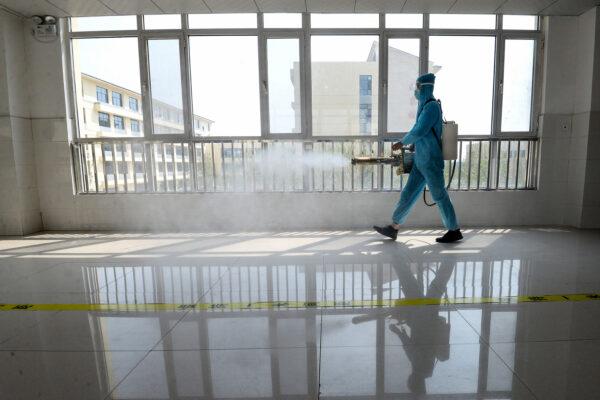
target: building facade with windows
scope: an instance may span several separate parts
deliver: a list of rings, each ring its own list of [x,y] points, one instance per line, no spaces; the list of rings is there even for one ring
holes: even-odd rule
[[[80,136],[84,138],[117,137],[144,137],[141,93],[137,92],[82,72],[78,93],[78,111],[80,123]],[[183,109],[158,100],[153,98],[152,103],[155,134],[184,134],[184,120]],[[194,114],[194,131],[197,136],[210,136],[213,121]]]
[[[314,136],[347,136],[351,135],[368,136],[377,134],[379,111],[378,106],[379,84],[378,51],[379,43],[374,41],[364,61],[352,62],[343,61],[321,62],[312,62],[312,127]],[[388,60],[389,70],[387,87],[388,91],[388,108],[387,123],[389,132],[407,132],[415,121],[418,103],[413,94],[416,79],[418,75],[420,60],[418,56],[396,48],[390,45],[388,49]],[[443,68],[430,61],[427,68],[435,74]],[[300,88],[297,84],[298,80],[292,79],[296,93],[295,98],[299,99]],[[300,100],[292,103],[297,115],[299,115]],[[291,72],[292,78],[298,74],[296,64]]]

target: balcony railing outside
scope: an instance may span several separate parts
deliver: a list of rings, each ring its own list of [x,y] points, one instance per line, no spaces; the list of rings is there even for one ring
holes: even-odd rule
[[[72,143],[78,193],[90,194],[121,193],[253,192],[353,192],[400,191],[408,175],[397,175],[391,166],[351,165],[350,159],[355,156],[383,156],[391,154],[392,142],[367,139],[305,141],[297,140],[242,140],[153,142],[133,139],[95,139]],[[459,154],[450,186],[450,190],[519,190],[536,188],[538,142],[536,138],[513,139],[486,139],[459,139]],[[446,161],[445,175],[447,182],[454,162]]]

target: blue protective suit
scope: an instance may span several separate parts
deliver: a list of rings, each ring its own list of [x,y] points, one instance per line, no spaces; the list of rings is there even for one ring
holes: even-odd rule
[[[455,230],[459,228],[453,205],[446,190],[443,172],[444,164],[441,147],[442,123],[442,117],[440,105],[435,101],[426,102],[431,99],[436,100],[433,96],[433,85],[428,85],[415,92],[419,102],[416,122],[412,129],[402,138],[402,143],[406,145],[415,144],[414,164],[393,215],[393,223],[402,224],[405,220],[411,208],[419,197],[426,184],[431,192],[431,196],[438,206],[443,223],[448,230]],[[417,82],[433,82],[436,77],[432,74],[420,76]],[[437,137],[431,132],[432,126]]]

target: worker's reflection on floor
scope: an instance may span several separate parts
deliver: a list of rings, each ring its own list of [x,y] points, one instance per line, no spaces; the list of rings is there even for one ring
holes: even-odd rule
[[[436,305],[430,305],[419,307],[403,307],[391,308],[388,314],[366,315],[357,316],[352,319],[353,324],[359,324],[375,318],[385,318],[389,329],[399,338],[407,357],[410,362],[412,369],[407,381],[407,386],[412,393],[419,394],[426,394],[426,379],[432,376],[437,361],[443,362],[449,360],[450,324],[450,312],[446,306]],[[424,298],[433,299],[441,299],[445,294],[447,284],[454,271],[454,262],[442,262],[435,274],[435,278],[428,284],[417,278],[410,270],[410,264],[399,262],[392,265],[393,269],[398,279],[401,290],[405,298],[414,299]],[[446,316],[440,315],[443,307],[447,312]],[[436,344],[436,346],[418,346],[424,344]]]
[[[407,386],[413,393],[422,394],[426,392],[425,380],[433,375],[433,370],[437,361],[447,361],[449,357],[450,325],[450,313],[445,317],[440,315],[440,306],[430,305],[415,309],[407,309],[397,308],[393,309],[392,317],[396,322],[390,323],[389,329],[398,336],[402,343],[407,356],[412,366],[412,372],[408,379]],[[437,272],[435,277],[428,287],[424,288],[419,283],[406,264],[395,264],[394,268],[399,279],[401,287],[407,298],[440,298],[444,295],[446,286],[454,269],[454,263],[443,262]],[[410,346],[419,342],[439,343],[445,346]]]

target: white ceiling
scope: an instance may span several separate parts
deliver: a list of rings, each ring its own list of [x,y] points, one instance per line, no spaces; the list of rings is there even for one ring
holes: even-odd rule
[[[600,0],[0,0],[0,6],[16,13],[26,16],[41,14],[49,14],[57,16],[88,16],[129,14],[176,13],[269,12],[374,12],[435,13],[495,13],[518,14],[563,15],[579,15],[593,7],[600,4]]]

